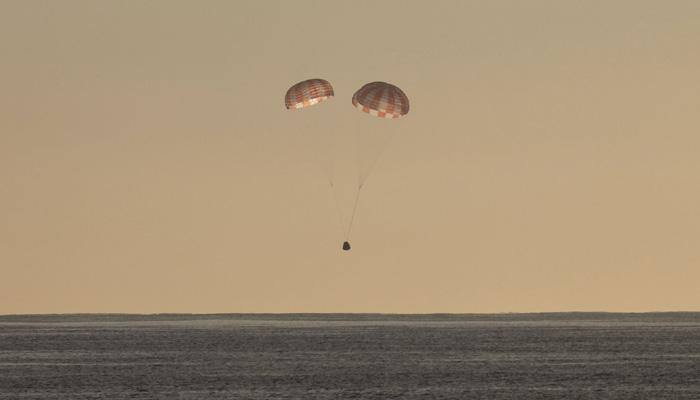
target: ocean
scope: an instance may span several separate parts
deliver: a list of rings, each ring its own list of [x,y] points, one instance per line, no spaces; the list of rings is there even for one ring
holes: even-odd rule
[[[0,399],[521,399],[700,399],[700,313],[656,313],[634,314],[585,313],[551,313],[543,314],[445,314],[423,315],[336,314],[96,315],[0,315]]]

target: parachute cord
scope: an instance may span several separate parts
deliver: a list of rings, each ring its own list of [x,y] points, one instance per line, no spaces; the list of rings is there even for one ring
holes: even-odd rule
[[[374,168],[393,140],[396,132],[391,132],[388,138],[384,144],[381,148],[375,159],[371,163],[367,171],[363,174],[360,166],[359,157],[359,147],[357,151],[358,161],[358,181],[361,189],[364,184],[371,174]]]
[[[346,235],[346,241],[350,239],[349,238],[357,208],[359,202],[360,192],[363,186],[364,185],[360,184],[359,183],[357,193],[355,199],[353,208],[348,228]]]
[[[334,184],[334,163],[332,158],[326,160],[317,154],[313,157],[315,158],[315,163],[320,167],[331,189],[335,211],[338,221],[338,235],[342,238],[345,231],[343,221],[342,213],[338,197],[335,191]],[[317,119],[304,119],[301,127],[302,133],[308,141],[313,143],[318,142],[318,135],[314,134],[319,131]],[[320,146],[322,147],[323,153],[332,152],[332,149],[334,141],[334,136],[329,139],[329,142],[321,142]]]
[[[330,187],[332,194],[331,192],[334,202],[334,206],[338,220],[338,226],[339,232],[342,238],[343,232],[343,222],[342,215],[338,198],[335,191],[334,184],[332,180],[329,180]]]

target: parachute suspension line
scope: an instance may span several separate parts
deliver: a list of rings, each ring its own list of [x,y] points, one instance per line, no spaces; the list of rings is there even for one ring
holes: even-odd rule
[[[396,133],[394,130],[390,130],[385,138],[378,143],[378,152],[372,157],[370,157],[370,163],[364,167],[367,169],[363,169],[363,164],[361,155],[362,151],[362,147],[361,133],[357,132],[355,135],[356,147],[356,155],[358,170],[358,184],[362,187],[373,171],[374,168],[383,155],[390,146]],[[378,130],[374,132],[374,135],[380,134],[381,130],[374,128]]]
[[[346,240],[349,240],[349,237],[352,229],[354,218],[356,214],[357,207],[359,202],[360,194],[362,188],[362,184],[359,184],[358,187],[357,193],[355,198],[351,216],[346,234]]]
[[[377,156],[374,160],[372,160],[366,172],[363,174],[361,170],[359,174],[358,173],[359,182],[360,186],[364,184],[365,182],[369,177],[371,173],[385,149],[386,148],[382,148]],[[384,147],[388,147],[388,143],[384,146]]]
[[[329,158],[324,166],[324,169],[326,173],[332,198],[333,198],[335,212],[338,219],[338,229],[341,236],[342,236],[343,230],[342,215],[340,206],[338,198],[336,194],[335,187],[334,179],[335,175],[335,166],[332,158]],[[323,152],[332,153],[335,138],[334,135],[331,139],[330,144],[326,144],[326,147]]]
[[[324,165],[322,166],[329,182],[331,187],[335,186],[334,185],[335,167],[332,156],[329,155],[332,154],[333,148],[335,141],[335,136],[331,136],[328,143],[324,143],[323,153],[329,154],[326,160],[320,160]]]
[[[322,154],[331,154],[336,136],[332,136],[326,140],[326,135],[319,135],[320,128],[316,118],[305,118],[302,123],[303,136],[311,143],[319,143],[320,151],[315,152],[314,161],[320,169],[329,185],[333,202],[334,211],[337,217],[338,223],[337,229],[340,237],[343,237],[345,231],[339,199],[335,191],[334,173],[335,167],[332,157],[324,158]]]
[[[320,150],[313,152],[315,160],[314,161],[322,172],[325,178],[333,187],[334,167],[332,159],[323,157],[323,154],[327,154],[331,151],[333,144],[333,138],[331,138],[329,142],[324,141],[323,135],[319,134],[320,131],[318,121],[314,118],[304,119],[303,127],[305,139],[312,144],[319,143]]]
[[[335,190],[334,184],[331,180],[330,184],[331,194],[333,198],[334,202],[334,206],[337,218],[338,218],[338,229],[341,236],[342,237],[344,232],[343,221],[340,204]]]

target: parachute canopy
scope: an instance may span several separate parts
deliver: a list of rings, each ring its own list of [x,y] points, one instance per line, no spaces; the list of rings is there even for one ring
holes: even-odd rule
[[[317,104],[334,96],[334,92],[332,86],[328,81],[321,79],[309,79],[298,83],[289,88],[285,96],[285,105],[287,109],[295,110],[311,106]]]
[[[409,109],[409,102],[408,98],[402,90],[392,84],[378,81],[369,83],[361,87],[352,97],[352,104],[362,111],[381,118],[398,118],[408,113]]]

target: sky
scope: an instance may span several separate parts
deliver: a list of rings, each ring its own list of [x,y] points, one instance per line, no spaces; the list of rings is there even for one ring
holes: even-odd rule
[[[1,1],[0,7],[0,314],[102,312],[381,312],[385,313],[700,310],[700,38],[700,2],[694,0],[522,1],[149,1]],[[342,239],[327,181],[315,161],[320,153],[347,159],[346,145],[327,154],[313,137],[351,138],[371,117],[351,107],[351,93],[370,81],[387,81],[400,87],[411,100],[411,112],[388,127],[394,134],[363,188],[352,231],[352,252],[340,251]],[[337,95],[308,114],[284,109],[284,93],[292,84],[313,77],[331,81]],[[312,128],[298,129],[304,117]]]

